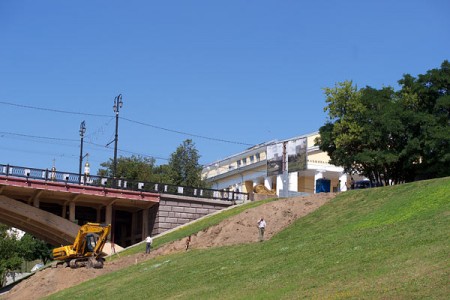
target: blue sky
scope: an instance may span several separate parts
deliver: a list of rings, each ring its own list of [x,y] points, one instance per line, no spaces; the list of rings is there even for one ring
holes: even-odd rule
[[[201,1],[36,1],[0,0],[0,163],[39,168],[50,168],[54,158],[59,171],[78,172],[80,148],[79,126],[82,121],[86,121],[85,151],[95,173],[100,164],[113,156],[113,146],[105,147],[114,137],[115,120],[112,107],[116,96],[122,94],[124,104],[120,111],[118,155],[129,156],[133,153],[156,157],[158,164],[163,164],[183,141],[191,137],[201,156],[200,163],[206,164],[242,151],[252,145],[276,139],[281,140],[316,131],[326,122],[324,89],[340,81],[353,80],[360,88],[367,85],[377,88],[389,85],[397,87],[397,82],[406,72],[414,76],[439,67],[443,60],[450,58],[450,1],[438,1]]]

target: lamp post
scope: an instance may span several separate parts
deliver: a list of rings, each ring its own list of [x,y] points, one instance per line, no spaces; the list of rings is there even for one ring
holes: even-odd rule
[[[83,156],[83,149],[84,133],[86,132],[85,121],[82,121],[80,125],[80,129],[79,131],[81,139],[80,153],[79,166],[79,184],[81,184],[81,176]]]
[[[115,142],[114,151],[113,172],[113,187],[116,187],[117,164],[117,154],[118,134],[118,128],[119,114],[119,110],[123,105],[122,96],[120,93],[119,95],[115,97],[113,109],[116,114],[115,138],[114,140]]]

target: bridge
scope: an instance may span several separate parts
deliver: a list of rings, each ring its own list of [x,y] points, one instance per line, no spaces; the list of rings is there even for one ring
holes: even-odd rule
[[[122,246],[127,246],[143,240],[146,235],[159,233],[229,206],[239,201],[248,200],[248,194],[232,191],[228,191],[181,186],[159,183],[134,181],[73,173],[0,164],[0,223],[18,228],[54,245],[69,244],[73,242],[79,227],[87,222],[102,222],[112,224],[111,241]]]

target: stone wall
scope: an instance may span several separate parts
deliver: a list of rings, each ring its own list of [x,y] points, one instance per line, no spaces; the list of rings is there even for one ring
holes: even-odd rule
[[[161,195],[159,205],[151,209],[149,213],[149,219],[150,232],[154,235],[164,232],[168,230],[187,223],[209,214],[233,205],[232,201],[227,201],[208,199],[202,199],[183,196],[169,195]]]

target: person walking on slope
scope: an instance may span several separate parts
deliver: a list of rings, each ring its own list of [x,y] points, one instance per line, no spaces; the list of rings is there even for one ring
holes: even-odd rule
[[[191,240],[191,236],[190,234],[186,240],[185,247],[185,251],[187,251],[189,247]]]
[[[146,239],[146,254],[149,254],[150,252],[151,247],[152,243],[152,239],[150,235],[148,235]]]
[[[259,236],[259,240],[261,243],[264,239],[264,233],[266,225],[266,223],[262,216],[261,218],[258,222]]]

